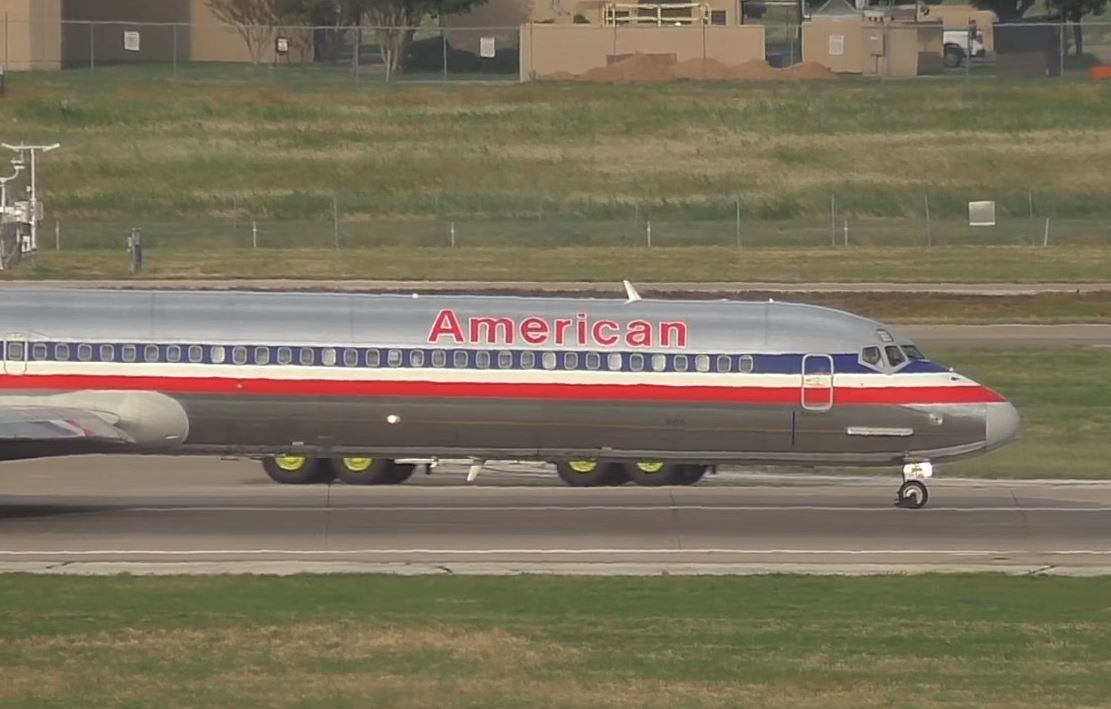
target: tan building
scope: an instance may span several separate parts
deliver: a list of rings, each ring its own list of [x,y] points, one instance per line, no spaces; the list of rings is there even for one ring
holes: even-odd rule
[[[57,69],[67,66],[108,65],[135,62],[302,62],[313,60],[312,34],[305,31],[258,30],[251,31],[224,24],[213,15],[205,0],[40,0],[0,0],[0,21],[4,22],[2,61],[8,70]],[[280,55],[276,49],[280,37],[289,51]]]

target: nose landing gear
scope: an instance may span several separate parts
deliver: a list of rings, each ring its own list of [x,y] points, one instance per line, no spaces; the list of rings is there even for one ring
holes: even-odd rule
[[[898,491],[895,505],[902,508],[913,509],[921,509],[926,505],[929,497],[928,490],[923,481],[932,476],[932,465],[926,461],[919,463],[907,463],[903,469],[903,482]]]

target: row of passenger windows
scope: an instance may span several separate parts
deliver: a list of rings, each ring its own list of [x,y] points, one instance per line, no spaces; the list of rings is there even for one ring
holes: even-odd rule
[[[198,345],[166,345],[33,343],[30,348],[30,360],[35,361],[60,361],[145,363],[198,363],[250,365],[281,365],[365,367],[411,367],[499,369],[598,370],[614,371],[733,372],[748,373],[754,371],[754,361],[751,355],[708,355],[575,352],[557,352],[420,349],[384,349]],[[26,355],[24,342],[7,342],[6,357],[9,361],[23,361]]]

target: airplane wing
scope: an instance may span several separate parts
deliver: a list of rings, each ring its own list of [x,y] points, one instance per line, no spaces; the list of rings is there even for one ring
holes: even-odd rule
[[[78,408],[43,406],[20,406],[10,407],[0,406],[0,459],[15,459],[45,455],[100,451],[135,443],[133,438],[95,413]]]

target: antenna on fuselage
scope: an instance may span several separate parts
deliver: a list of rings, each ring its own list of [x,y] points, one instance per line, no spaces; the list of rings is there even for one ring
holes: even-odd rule
[[[624,280],[623,283],[627,297],[626,304],[630,303],[640,301],[641,297],[629,280]]]

